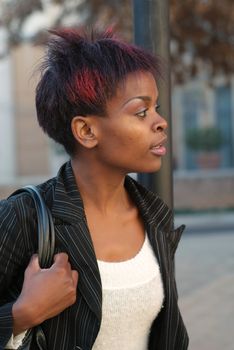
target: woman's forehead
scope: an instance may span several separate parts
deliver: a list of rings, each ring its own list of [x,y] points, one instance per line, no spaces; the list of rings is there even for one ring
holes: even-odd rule
[[[117,89],[116,93],[112,98],[107,101],[106,106],[106,111],[108,115],[114,115],[122,111],[129,106],[134,105],[140,101],[146,105],[151,103],[156,104],[158,99],[158,91],[156,82],[154,77],[151,73],[147,72],[135,72],[127,75],[125,80],[120,83]]]
[[[115,94],[108,104],[117,103],[124,105],[131,102],[133,100],[139,98],[146,101],[155,100],[157,100],[158,95],[158,91],[156,82],[154,76],[149,72],[135,72],[127,75],[126,79],[120,83]]]

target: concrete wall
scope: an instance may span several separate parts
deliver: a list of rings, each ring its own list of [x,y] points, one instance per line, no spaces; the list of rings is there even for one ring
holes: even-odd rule
[[[181,210],[201,210],[214,208],[217,209],[221,209],[234,208],[234,173],[223,172],[218,174],[213,173],[202,174],[202,173],[194,175],[176,176],[174,178],[174,200],[175,208]]]
[[[36,118],[35,101],[35,89],[37,81],[36,76],[32,75],[36,65],[43,53],[42,49],[37,47],[33,48],[29,45],[22,45],[16,48],[12,53],[13,88],[15,111],[15,146],[16,158],[17,176],[36,176],[49,174],[49,161],[48,140],[39,127]]]
[[[0,59],[0,112],[0,182],[5,182],[10,181],[14,178],[15,172],[15,156],[14,147],[15,149],[14,138],[15,137],[14,120],[13,99],[12,92],[11,67],[11,60],[9,56]]]

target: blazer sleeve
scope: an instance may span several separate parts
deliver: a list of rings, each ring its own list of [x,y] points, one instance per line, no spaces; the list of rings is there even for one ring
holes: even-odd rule
[[[17,282],[20,268],[22,269],[22,263],[25,259],[26,253],[25,245],[22,233],[21,225],[19,225],[13,203],[11,200],[2,200],[0,203],[0,349],[3,349],[12,335],[13,322],[12,315],[12,307],[15,299],[10,291],[12,286]]]

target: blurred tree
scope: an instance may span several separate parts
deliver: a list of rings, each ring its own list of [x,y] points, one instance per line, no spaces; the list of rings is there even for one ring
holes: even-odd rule
[[[210,76],[220,73],[227,75],[234,72],[234,0],[171,0],[171,19],[172,57],[173,72],[176,76],[176,81],[183,81],[187,77],[196,75],[202,68],[207,69]]]
[[[113,23],[125,36],[130,39],[132,30],[131,6],[129,0],[0,0],[0,26],[6,27],[8,34],[9,46],[15,45],[29,39],[40,43],[45,39],[46,29],[63,25],[70,26],[95,23],[101,28],[108,24]]]
[[[199,71],[204,70],[211,76],[220,72],[226,75],[234,72],[234,0],[170,0],[171,10],[170,16],[171,20],[171,45],[172,71],[177,82],[181,82],[192,76],[198,75]],[[6,28],[8,32],[10,45],[14,45],[30,38],[39,43],[44,42],[46,33],[42,28],[55,27],[61,25],[76,25],[96,23],[100,26],[104,26],[110,23],[115,24],[119,31],[129,40],[132,38],[132,2],[128,0],[0,0],[0,24]],[[25,34],[27,28],[32,28],[36,22],[42,24],[37,26],[31,36]],[[47,21],[39,21],[39,17],[35,17],[35,14],[47,16]],[[56,9],[56,15],[52,15],[52,8]],[[31,23],[29,20],[31,16]]]

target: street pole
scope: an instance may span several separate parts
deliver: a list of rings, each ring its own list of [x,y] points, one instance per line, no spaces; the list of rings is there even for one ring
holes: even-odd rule
[[[172,173],[173,169],[172,162],[172,132],[171,109],[171,91],[170,68],[169,60],[170,61],[169,45],[170,41],[169,12],[169,0],[133,0],[134,20],[134,29],[135,43],[162,57],[164,62],[166,63],[166,70],[164,73],[164,79],[157,81],[159,92],[160,113],[167,119],[169,126],[167,130],[168,141],[167,144],[167,156],[164,157],[162,163],[163,163],[162,167],[158,173],[148,174],[138,174],[138,180],[146,187],[157,194],[167,203],[170,208],[173,208],[173,180]]]

